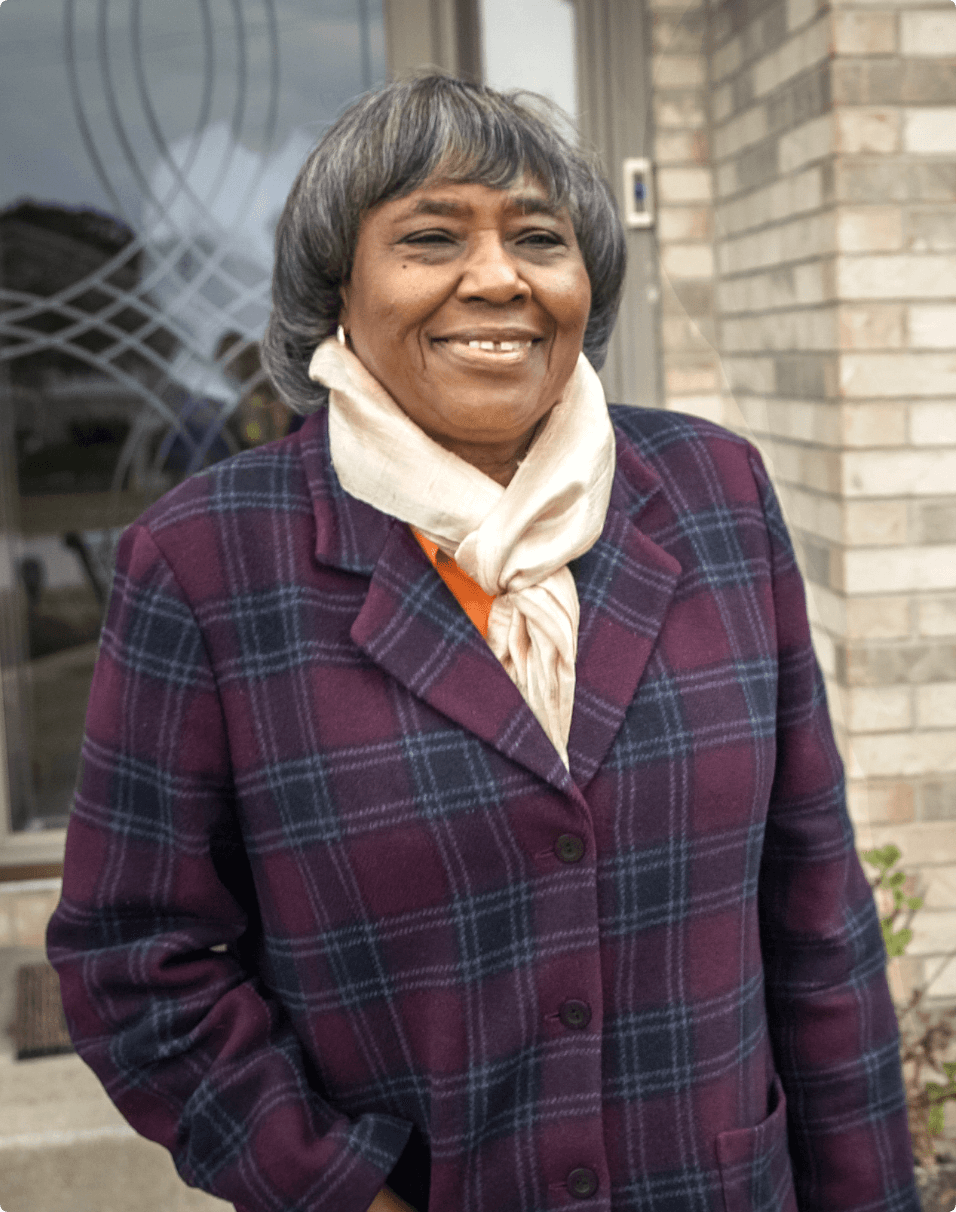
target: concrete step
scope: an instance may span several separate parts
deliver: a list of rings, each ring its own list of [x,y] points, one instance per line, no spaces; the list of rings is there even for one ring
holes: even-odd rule
[[[113,1106],[93,1073],[75,1054],[15,1061],[10,1034],[0,1031],[0,1209],[4,1212],[231,1212],[232,1206],[187,1186],[180,1180],[167,1150],[138,1136]],[[33,947],[0,947],[0,1025],[13,1022],[15,973],[20,964],[42,960],[43,950]]]
[[[4,1212],[217,1212],[232,1212],[232,1205],[185,1186],[179,1178],[166,1151],[123,1127],[30,1134],[0,1140],[0,1206]]]

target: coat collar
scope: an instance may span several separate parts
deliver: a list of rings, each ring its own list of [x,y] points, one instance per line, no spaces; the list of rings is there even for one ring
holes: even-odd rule
[[[616,426],[617,466],[604,528],[594,547],[570,565],[577,586],[581,608],[575,702],[569,740],[570,775],[519,692],[436,573],[407,525],[346,494],[337,477],[329,453],[327,411],[322,410],[307,421],[300,432],[302,455],[315,515],[316,557],[320,563],[370,578],[368,594],[351,630],[351,638],[367,656],[431,706],[559,789],[570,793],[589,784],[614,740],[646,667],[682,569],[674,557],[648,537],[661,496],[661,480],[630,441]]]

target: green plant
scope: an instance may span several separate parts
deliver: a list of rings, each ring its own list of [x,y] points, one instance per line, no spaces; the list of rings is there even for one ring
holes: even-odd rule
[[[913,989],[906,1004],[896,1006],[900,1030],[900,1047],[906,1092],[910,1128],[916,1160],[931,1172],[935,1167],[940,1139],[944,1130],[945,1103],[956,1100],[956,1063],[944,1059],[956,1034],[956,1008],[945,1010],[923,1008],[923,1003],[932,982],[942,969],[942,965],[931,979]],[[881,910],[881,926],[888,956],[892,958],[902,957],[913,937],[910,922],[925,901],[922,896],[908,895],[908,875],[897,867],[902,852],[894,844],[862,853],[863,860],[876,869],[877,875],[870,882]]]
[[[893,844],[888,844],[880,848],[867,851],[862,856],[865,861],[878,870],[878,876],[870,882],[875,894],[882,890],[890,895],[893,904],[887,913],[880,918],[888,958],[902,957],[914,934],[909,924],[915,912],[923,906],[924,897],[907,896],[905,892],[907,877],[902,870],[893,870],[901,857],[901,850]],[[903,927],[897,927],[900,917],[904,918]]]

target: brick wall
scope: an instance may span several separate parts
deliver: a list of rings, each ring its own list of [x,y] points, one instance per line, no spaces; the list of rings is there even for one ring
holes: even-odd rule
[[[912,866],[921,865],[928,889],[927,904],[916,920],[913,953],[935,970],[934,956],[956,947],[956,143],[956,7],[951,3],[899,3],[842,9],[834,14],[834,204],[838,218],[833,287],[840,303],[838,389],[853,440],[843,455],[844,547],[840,564],[848,620],[838,647],[838,676],[846,688],[846,720],[856,816],[877,826],[877,835],[896,838]],[[956,962],[937,979],[935,993],[956,997]]]
[[[662,354],[665,397],[669,406],[720,422],[723,418],[723,388],[716,342],[714,298],[713,191],[708,126],[706,38],[708,33],[707,0],[647,0],[651,20],[653,101],[657,198],[657,232],[661,271]]]
[[[660,254],[665,288],[663,341],[668,406],[700,413],[744,431],[760,445],[775,476],[807,578],[817,651],[827,678],[832,713],[847,765],[851,809],[862,845],[895,840],[928,886],[927,905],[917,918],[910,975],[925,973],[956,943],[956,9],[951,0],[859,0],[831,5],[812,0],[735,0],[686,6],[653,0]],[[956,998],[956,962],[937,979],[936,994]]]

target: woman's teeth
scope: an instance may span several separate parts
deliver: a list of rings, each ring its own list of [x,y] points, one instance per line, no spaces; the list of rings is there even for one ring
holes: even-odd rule
[[[503,341],[499,342],[480,340],[470,340],[466,342],[455,342],[465,345],[469,348],[500,352],[514,352],[529,349],[532,343],[531,341]]]

